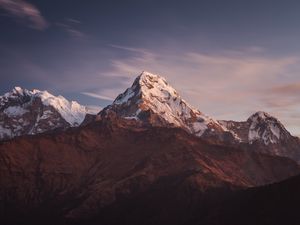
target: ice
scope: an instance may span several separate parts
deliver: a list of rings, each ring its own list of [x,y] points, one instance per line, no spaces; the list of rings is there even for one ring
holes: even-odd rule
[[[27,110],[26,110],[23,108],[19,106],[10,106],[4,110],[4,112],[7,116],[12,117],[17,117],[21,116],[29,111]]]

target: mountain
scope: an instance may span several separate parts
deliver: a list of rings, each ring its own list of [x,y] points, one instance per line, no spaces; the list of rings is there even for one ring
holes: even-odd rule
[[[238,141],[233,135],[234,133],[230,131],[224,126],[222,124],[192,107],[184,100],[181,97],[173,87],[169,85],[165,78],[158,75],[153,74],[144,71],[141,75],[136,78],[132,86],[123,93],[118,96],[113,103],[100,112],[100,116],[104,117],[112,113],[119,117],[130,119],[138,120],[146,125],[161,127],[179,127],[198,137],[201,137],[205,139],[213,138],[214,140],[229,141]]]
[[[247,121],[242,122],[228,121],[219,121],[223,126],[227,127],[227,129],[232,131],[236,136],[238,136],[242,143],[247,144],[247,148],[250,150],[261,152],[268,154],[281,156],[288,157],[300,163],[300,143],[299,138],[292,136],[278,119],[272,116],[265,112],[257,112],[249,117]]]
[[[223,210],[213,215],[218,222],[214,224],[249,225],[255,224],[260,225],[270,224],[271,225],[281,225],[285,224],[296,225],[300,223],[300,217],[298,207],[300,199],[299,189],[300,187],[300,177],[299,175],[281,182],[269,185],[253,188],[247,190],[235,192],[223,202],[221,207]]]
[[[132,86],[123,93],[118,96],[112,104],[102,110],[96,119],[87,118],[86,123],[106,117],[112,114],[116,116],[131,120],[136,120],[140,122],[145,126],[166,127],[179,127],[196,136],[201,139],[215,143],[224,143],[227,145],[234,146],[238,145],[242,148],[267,154],[288,157],[300,163],[300,143],[299,138],[292,136],[285,128],[279,120],[264,112],[257,112],[251,116],[247,121],[243,122],[215,120],[189,105],[186,101],[182,99],[178,93],[173,87],[169,85],[165,78],[148,72],[144,72],[136,78]]]
[[[213,211],[206,211],[213,205],[218,208],[217,199],[221,199],[232,191],[239,190],[271,183],[282,180],[300,173],[299,166],[292,160],[280,157],[267,155],[219,144],[213,144],[199,138],[183,129],[175,127],[146,127],[139,120],[129,120],[111,115],[105,119],[87,125],[53,133],[46,133],[33,136],[25,136],[16,138],[12,141],[0,143],[0,222],[7,225],[26,224],[75,224],[79,225],[106,224],[187,224],[193,216],[200,217],[210,215]]]
[[[30,91],[16,86],[11,92],[7,93],[0,97],[0,140],[4,140],[23,135],[32,135],[49,131],[56,129],[63,129],[80,125],[84,119],[88,109],[74,101],[70,102],[61,96],[55,96],[46,91],[34,90]]]
[[[219,225],[252,224],[267,224],[262,215],[272,219],[272,211],[267,211],[269,207],[276,213],[272,184],[300,174],[300,167],[297,163],[299,148],[298,139],[293,137],[277,119],[263,112],[259,112],[253,115],[245,122],[217,121],[190,106],[162,77],[144,71],[125,92],[119,95],[113,103],[94,116],[86,113],[87,109],[75,102],[69,102],[61,96],[56,97],[45,91],[34,90],[30,91],[17,88],[1,97],[0,105],[1,125],[7,138],[14,136],[21,136],[0,143],[0,223],[8,225],[38,224],[53,225],[84,225],[107,224],[113,225],[158,224],[188,225],[205,224]],[[260,186],[269,185],[266,192]],[[268,203],[265,195],[272,198]]]

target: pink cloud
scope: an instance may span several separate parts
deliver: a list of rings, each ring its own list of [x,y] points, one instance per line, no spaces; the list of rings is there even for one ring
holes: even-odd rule
[[[221,51],[209,54],[201,52],[180,51],[163,49],[153,50],[112,45],[112,47],[135,53],[125,59],[117,59],[111,61],[111,70],[108,74],[123,74],[131,77],[131,80],[139,73],[144,70],[159,74],[167,78],[170,84],[176,88],[187,101],[203,112],[218,119],[223,119],[246,120],[253,113],[259,110],[266,111],[278,117],[294,133],[300,133],[300,123],[299,119],[290,117],[290,113],[298,113],[300,116],[300,104],[298,97],[300,92],[298,83],[300,82],[298,74],[293,72],[295,67],[300,68],[299,64],[300,58],[296,56],[287,56],[275,57],[266,54],[265,50],[259,47],[247,48],[236,50]],[[288,81],[293,82],[293,85],[280,86]],[[129,80],[127,86],[129,86],[131,81]]]
[[[0,8],[2,8],[6,11],[13,17],[24,22],[30,27],[34,29],[40,30],[44,30],[48,27],[48,23],[47,22],[41,14],[37,7],[25,1],[21,0],[0,0]]]

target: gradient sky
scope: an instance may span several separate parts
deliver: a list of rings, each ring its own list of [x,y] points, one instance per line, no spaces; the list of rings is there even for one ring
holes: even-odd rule
[[[135,77],[144,70],[162,75],[173,85],[190,104],[216,119],[246,120],[253,112],[260,110],[265,111],[279,118],[293,134],[300,136],[300,1],[286,0],[187,0],[181,1],[171,0],[85,0],[0,0],[0,92],[4,93],[17,86],[47,90],[57,95],[59,94],[86,105],[106,106],[121,92],[131,85]]]

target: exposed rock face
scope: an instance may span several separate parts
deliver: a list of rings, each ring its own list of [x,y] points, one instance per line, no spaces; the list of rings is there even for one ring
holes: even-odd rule
[[[75,101],[70,102],[61,96],[56,97],[45,91],[33,90],[31,91],[17,87],[12,90],[12,91],[0,97],[0,140],[4,140],[23,135],[32,135],[49,131],[56,129],[66,129],[66,128],[80,125],[84,118],[87,111],[85,107],[80,105]]]
[[[113,104],[107,107],[96,116],[86,115],[85,108],[74,102],[69,102],[62,97],[55,97],[48,93],[35,90],[29,91],[18,88],[0,98],[0,110],[2,138],[20,137],[0,142],[0,222],[7,225],[39,224],[54,225],[92,225],[99,224],[122,225],[150,225],[154,224],[191,225],[208,224],[217,225],[266,224],[273,219],[272,214],[267,214],[268,222],[260,217],[262,210],[267,210],[264,206],[264,189],[273,198],[272,190],[285,194],[281,188],[252,189],[254,187],[274,183],[299,174],[300,167],[294,160],[299,161],[299,139],[292,136],[277,119],[263,112],[252,115],[246,122],[216,121],[190,106],[179,95],[161,76],[143,72],[129,89],[117,97]],[[258,196],[263,200],[252,200]],[[45,132],[54,129],[61,129],[50,132]],[[35,134],[27,137],[23,134]],[[251,217],[246,213],[250,209]],[[252,218],[260,218],[259,222]],[[77,127],[84,120],[82,126]],[[271,207],[275,205],[265,204]]]
[[[173,190],[176,194],[176,198],[188,200],[189,204],[194,204],[192,194],[196,196],[205,196],[209,192],[213,193],[217,190],[232,190],[261,185],[278,181],[300,173],[298,165],[288,158],[275,157],[221,145],[214,145],[201,140],[179,128],[161,127],[155,127],[145,128],[141,121],[121,119],[117,117],[110,117],[105,120],[54,134],[46,134],[16,138],[12,141],[4,142],[0,145],[0,204],[5,210],[5,215],[0,215],[8,221],[37,219],[41,223],[54,222],[58,224],[60,220],[73,220],[77,221],[94,218],[100,215],[99,223],[103,222],[101,214],[107,210],[113,215],[115,211],[110,207],[138,196],[147,196],[144,200],[148,199],[148,194],[152,193],[156,196],[164,196],[166,190]],[[165,224],[157,214],[158,224]]]
[[[236,140],[232,133],[229,131],[217,121],[207,116],[198,110],[195,109],[182,99],[176,90],[168,84],[164,77],[147,72],[144,72],[136,78],[132,86],[123,93],[118,96],[113,103],[100,112],[100,115],[105,117],[107,114],[114,113],[119,117],[138,120],[147,125],[158,127],[179,127],[199,137],[206,139],[212,138],[216,141],[229,141],[234,142]]]
[[[222,124],[227,127],[227,129],[232,131],[234,134],[240,138],[242,144],[247,145],[246,147],[247,149],[272,155],[284,156],[292,159],[300,163],[300,143],[299,138],[293,136],[288,132],[280,121],[267,113],[263,112],[258,112],[250,116],[248,120],[244,122],[224,121],[218,121]]]
[[[106,116],[114,113],[117,117],[141,121],[145,126],[164,127],[179,127],[196,136],[204,140],[214,143],[222,143],[231,146],[239,146],[242,148],[273,155],[283,156],[288,157],[300,163],[300,143],[299,138],[293,137],[285,128],[279,120],[264,112],[258,112],[254,114],[245,122],[225,121],[219,121],[215,120],[195,109],[182,99],[176,90],[168,84],[164,78],[158,75],[152,74],[144,71],[141,75],[136,78],[132,86],[123,93],[118,96],[113,103],[100,112],[98,119],[107,117]],[[90,117],[88,121],[92,121]]]

